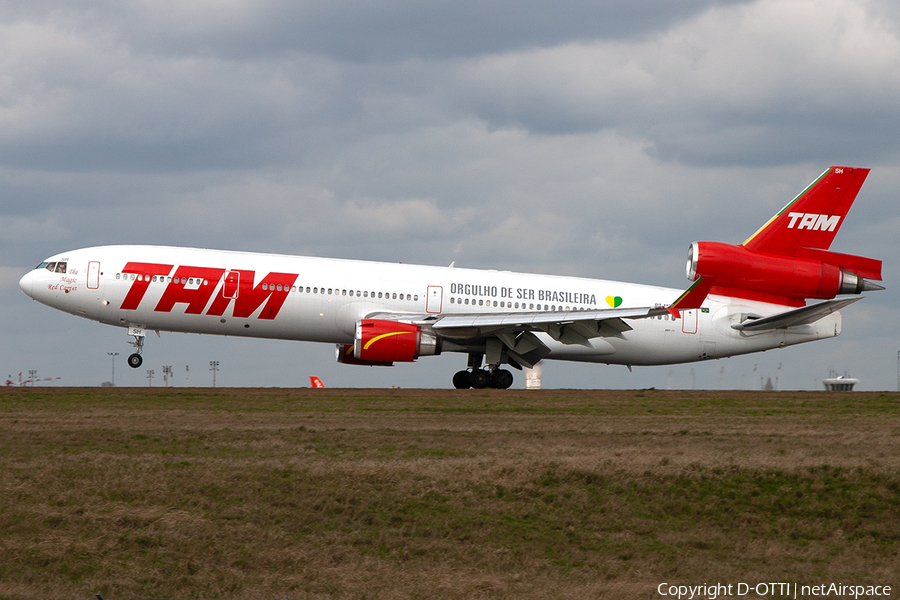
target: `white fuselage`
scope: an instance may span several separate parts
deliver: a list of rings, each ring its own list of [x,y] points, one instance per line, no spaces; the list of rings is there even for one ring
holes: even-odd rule
[[[51,307],[111,325],[144,329],[348,344],[353,343],[356,321],[375,315],[455,315],[603,309],[621,307],[666,306],[679,296],[681,290],[603,280],[495,271],[172,247],[142,246],[107,246],[74,250],[47,259],[47,263],[65,263],[65,274],[39,267],[23,277],[19,285],[31,297]],[[808,325],[749,333],[730,327],[752,313],[763,317],[785,311],[783,306],[711,294],[700,309],[683,311],[678,318],[668,315],[627,321],[633,329],[618,337],[594,337],[588,345],[564,344],[543,333],[537,334],[551,350],[548,359],[631,365],[673,364],[743,354],[835,336],[840,333],[840,313],[835,313]]]

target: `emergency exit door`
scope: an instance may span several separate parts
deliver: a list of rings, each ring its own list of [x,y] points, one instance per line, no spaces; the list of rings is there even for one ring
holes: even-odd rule
[[[87,288],[90,289],[99,289],[100,263],[96,261],[91,261],[88,265]]]
[[[682,315],[682,329],[683,333],[692,334],[696,334],[698,326],[698,310],[696,309],[687,310],[681,311]]]
[[[240,273],[237,271],[230,271],[226,276],[223,285],[223,297],[228,298],[235,299],[238,297],[238,293],[240,282]]]
[[[442,286],[428,286],[426,298],[426,313],[437,314],[442,312]]]

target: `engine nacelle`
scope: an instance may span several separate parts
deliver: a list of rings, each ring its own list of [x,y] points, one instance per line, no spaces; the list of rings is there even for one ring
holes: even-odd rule
[[[396,321],[372,319],[364,319],[357,322],[353,345],[338,345],[337,354],[338,362],[349,364],[389,366],[396,362],[413,362],[420,356],[440,354],[441,346],[440,341],[435,335],[423,331],[420,326]]]
[[[715,278],[715,287],[742,290],[795,299],[830,299],[839,294],[858,294],[867,290],[884,289],[835,264],[814,258],[782,256],[755,252],[744,247],[716,242],[694,242],[689,249],[687,264],[687,278],[693,282],[700,277]],[[851,261],[863,261],[871,259],[818,251],[822,257],[832,257],[838,263],[845,259]]]
[[[375,361],[370,361],[360,360],[355,357],[354,350],[354,344],[336,344],[336,360],[338,363],[355,365],[370,366],[393,366],[393,362]]]

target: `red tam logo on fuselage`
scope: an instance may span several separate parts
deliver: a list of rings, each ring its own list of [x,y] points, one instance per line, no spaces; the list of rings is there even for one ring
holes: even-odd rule
[[[227,269],[190,266],[179,266],[172,275],[173,265],[150,263],[128,262],[122,273],[137,275],[120,308],[126,310],[136,310],[152,282],[158,280],[167,284],[154,311],[159,312],[171,312],[176,304],[186,304],[185,314],[202,314],[226,272]],[[233,316],[237,318],[248,318],[263,305],[259,318],[272,320],[277,316],[298,276],[294,274],[271,272],[254,287],[255,271],[247,270],[231,270],[226,277],[226,282],[221,287],[222,292],[216,296],[206,314],[212,316],[222,316],[230,303],[234,301]]]

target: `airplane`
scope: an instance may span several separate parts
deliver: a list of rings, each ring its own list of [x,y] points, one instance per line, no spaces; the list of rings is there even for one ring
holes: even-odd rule
[[[317,376],[310,376],[310,388],[325,388],[325,386],[321,379]]]
[[[832,166],[740,245],[703,241],[690,244],[686,268],[691,285],[685,290],[596,279],[446,267],[147,245],[100,246],[69,251],[49,257],[21,278],[19,285],[28,296],[44,304],[75,315],[126,329],[135,350],[126,360],[131,368],[141,367],[145,333],[167,331],[283,339],[335,344],[338,363],[383,367],[449,352],[467,354],[467,366],[452,377],[454,388],[508,388],[514,383],[511,369],[531,368],[542,360],[565,360],[631,366],[672,364],[723,358],[834,337],[841,333],[841,309],[862,298],[860,293],[881,289],[881,260],[828,251],[870,169]]]
[[[61,377],[54,377],[36,378],[32,375],[27,379],[23,379],[21,371],[18,375],[18,381],[14,381],[11,374],[9,375],[4,384],[8,387],[22,387],[31,386],[33,387],[36,382],[52,381],[61,379]]]

